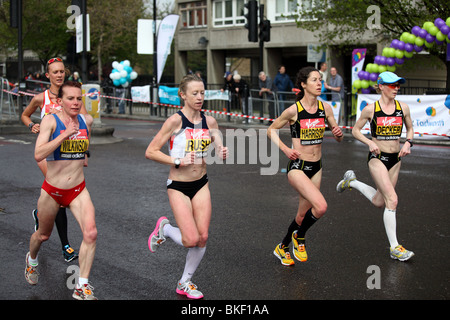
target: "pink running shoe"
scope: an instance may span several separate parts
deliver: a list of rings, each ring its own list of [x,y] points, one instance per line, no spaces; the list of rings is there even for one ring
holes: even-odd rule
[[[167,217],[164,216],[159,218],[156,224],[156,226],[154,230],[149,237],[148,242],[148,246],[150,251],[153,253],[157,250],[160,245],[166,241],[166,239],[163,234],[163,230],[164,225],[169,223],[169,221]]]

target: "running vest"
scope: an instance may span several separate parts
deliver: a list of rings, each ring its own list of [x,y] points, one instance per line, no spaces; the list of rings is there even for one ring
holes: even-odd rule
[[[49,90],[46,90],[44,93],[44,101],[42,106],[41,107],[41,119],[46,115],[50,113],[50,110],[54,108],[61,112],[62,108],[62,107],[52,101],[49,95]]]
[[[196,152],[196,157],[202,158],[207,156],[207,152],[210,144],[211,144],[211,139],[209,130],[204,113],[202,111],[201,114],[202,120],[200,124],[195,125],[188,120],[181,111],[176,112],[182,117],[182,127],[178,132],[171,136],[169,143],[169,152],[171,157],[178,158],[184,158],[186,154],[193,151]]]
[[[47,161],[62,160],[77,160],[85,158],[85,153],[88,149],[89,143],[89,132],[86,124],[84,115],[81,114],[77,116],[79,124],[79,129],[77,133],[71,136],[62,142],[60,146],[52,153],[47,157]],[[66,130],[66,128],[64,124],[59,118],[56,114],[52,114],[56,121],[56,128],[54,132],[51,136],[50,141],[54,139]]]
[[[379,101],[376,101],[374,105],[374,115],[372,120],[370,123],[371,132],[371,136],[379,140],[398,140],[401,136],[403,125],[403,112],[399,102],[394,99],[396,107],[394,113],[390,115],[386,115],[381,108]]]
[[[325,112],[324,107],[322,101],[318,100],[318,106],[317,110],[313,115],[307,112],[299,101],[296,102],[298,112],[297,116],[297,120],[294,124],[290,125],[291,137],[294,138],[301,138],[301,145],[313,145],[322,143],[325,130]]]

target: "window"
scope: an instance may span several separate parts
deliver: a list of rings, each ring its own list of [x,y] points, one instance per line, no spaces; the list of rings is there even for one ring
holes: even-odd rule
[[[190,28],[207,27],[207,9],[206,0],[202,0],[204,1],[199,1],[180,4],[180,12],[182,24],[183,28]]]
[[[241,25],[245,24],[244,10],[246,10],[244,6],[246,0],[218,0],[213,2],[213,22],[214,26],[222,26]]]
[[[311,10],[314,4],[314,0],[275,0],[275,7],[273,8],[269,7],[272,5],[269,2],[268,6],[269,12],[275,12],[274,17],[273,17],[275,21],[282,21],[287,22],[294,21],[299,11],[299,9],[307,11]]]

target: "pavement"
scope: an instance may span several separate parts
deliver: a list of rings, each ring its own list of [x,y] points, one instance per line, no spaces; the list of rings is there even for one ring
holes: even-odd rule
[[[366,164],[367,148],[347,134],[343,142],[338,143],[328,136],[324,139],[323,177],[321,190],[329,206],[326,214],[307,232],[308,261],[291,267],[283,267],[273,253],[276,244],[280,242],[295,215],[298,199],[283,173],[287,160],[280,153],[276,173],[272,175],[261,175],[261,168],[269,168],[269,163],[260,155],[256,163],[251,162],[249,144],[247,142],[245,163],[238,163],[238,156],[234,153],[234,163],[214,164],[207,167],[213,204],[213,214],[206,254],[193,280],[205,294],[205,299],[195,303],[175,294],[175,284],[182,272],[186,251],[169,240],[157,253],[151,254],[147,247],[147,240],[158,218],[163,214],[173,221],[165,186],[168,170],[166,166],[144,159],[145,149],[162,124],[162,119],[118,115],[101,118],[103,126],[114,128],[113,132],[104,133],[104,141],[92,142],[89,167],[85,169],[87,187],[95,205],[99,233],[96,256],[90,279],[99,298],[104,301],[138,301],[136,308],[163,308],[168,315],[199,315],[210,307],[216,307],[214,317],[250,315],[270,317],[284,313],[286,308],[296,315],[300,306],[313,308],[315,315],[328,311],[319,302],[326,301],[336,310],[353,308],[352,302],[356,302],[372,315],[379,312],[378,305],[362,303],[394,300],[403,304],[387,306],[411,313],[425,300],[425,307],[440,308],[450,297],[449,243],[448,186],[450,149],[447,144],[416,144],[411,155],[404,159],[397,189],[399,200],[397,229],[399,241],[416,254],[409,262],[392,261],[388,253],[388,245],[382,221],[382,209],[373,208],[355,189],[339,194],[334,190],[346,169],[353,169],[360,180],[373,185]],[[43,246],[39,255],[41,280],[37,286],[31,286],[23,279],[24,261],[33,227],[31,212],[35,206],[43,178],[33,159],[35,135],[25,132],[0,133],[0,300],[28,301],[33,300],[71,300],[70,283],[78,261],[68,264],[63,261],[56,231]],[[226,129],[256,129],[244,131],[260,140],[267,125],[254,124],[250,127],[238,122],[225,123],[221,121],[220,125],[228,147],[238,144],[239,138],[226,136]],[[82,235],[69,209],[69,240],[75,248],[79,248]],[[289,142],[289,131],[281,130],[280,136]],[[122,304],[107,304],[113,310],[119,311]],[[265,305],[269,314],[263,313]]]

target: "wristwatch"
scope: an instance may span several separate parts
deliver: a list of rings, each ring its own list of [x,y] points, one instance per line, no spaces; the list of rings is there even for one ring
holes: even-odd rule
[[[28,126],[30,131],[32,130],[32,127],[36,124],[32,122],[31,123],[30,122]]]
[[[174,160],[175,168],[178,169],[181,163],[181,160],[178,158],[177,158]]]
[[[410,143],[410,147],[413,147],[413,143],[411,139],[405,139],[407,140],[405,141]]]

